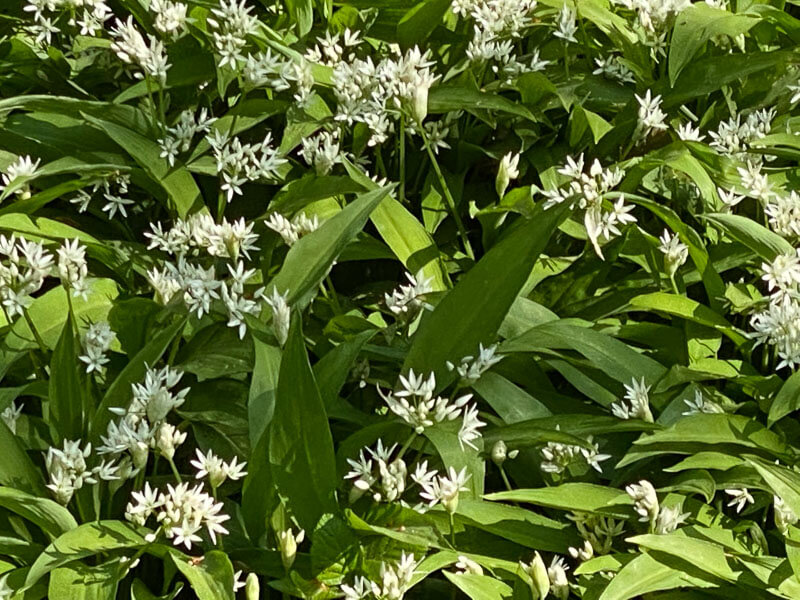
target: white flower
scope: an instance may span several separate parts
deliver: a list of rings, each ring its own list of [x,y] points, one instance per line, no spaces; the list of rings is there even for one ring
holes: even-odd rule
[[[576,13],[565,2],[560,11],[556,30],[553,35],[562,39],[566,42],[578,43],[575,37],[577,30]]]
[[[658,513],[654,527],[654,533],[659,534],[668,534],[676,530],[678,526],[682,524],[690,515],[690,513],[680,513],[680,506],[667,507],[661,506]]]
[[[640,517],[639,521],[654,524],[659,514],[659,501],[655,489],[649,481],[645,480],[641,480],[638,484],[630,484],[624,489],[634,502],[634,510]]]
[[[340,148],[338,131],[332,132],[323,131],[315,136],[307,137],[302,140],[302,148],[300,154],[306,162],[314,167],[318,175],[327,175],[332,169],[334,165],[341,162],[342,156]]]
[[[63,245],[57,250],[58,260],[58,269],[62,284],[76,296],[87,298],[89,290],[86,279],[88,274],[88,270],[85,255],[86,248],[75,239],[71,242],[66,240]]]
[[[795,525],[798,521],[798,517],[794,512],[779,496],[775,495],[774,498],[774,518],[776,526],[782,534],[786,535],[790,526]]]
[[[591,435],[587,439],[588,448],[576,445],[564,444],[556,442],[548,442],[540,451],[541,457],[540,468],[544,473],[563,474],[571,464],[582,462],[599,472],[603,472],[600,463],[612,457],[610,455],[598,453],[599,447],[597,443],[593,443]],[[560,430],[558,424],[555,430]]]
[[[767,202],[773,194],[767,175],[762,172],[761,163],[748,161],[746,167],[738,167],[737,170],[740,176],[742,185],[750,197],[757,199],[763,202]]]
[[[661,110],[661,104],[662,100],[660,95],[652,96],[649,88],[643,97],[636,95],[634,96],[639,104],[637,134],[641,138],[646,138],[655,132],[667,129],[667,125],[665,121],[667,115]]]
[[[285,345],[287,340],[291,321],[291,309],[287,301],[290,290],[286,290],[282,295],[278,292],[277,288],[273,288],[270,296],[265,296],[264,300],[271,308],[273,312],[273,330],[278,341],[281,346]]]
[[[3,172],[2,176],[3,190],[15,185],[20,179],[29,180],[35,177],[40,163],[40,159],[32,160],[28,154],[24,156],[19,156],[16,161],[7,166]],[[17,187],[14,193],[22,199],[30,197],[31,193],[29,185],[26,182],[23,186]]]
[[[582,561],[586,561],[590,559],[594,556],[594,550],[592,544],[586,539],[582,547],[569,547],[568,551],[571,557],[574,559]]]
[[[729,211],[743,200],[745,196],[739,195],[732,190],[728,191],[718,187],[717,192],[725,208]],[[769,204],[765,209],[765,213],[769,214],[768,210],[769,208]]]
[[[196,453],[197,459],[190,462],[197,470],[196,479],[201,479],[207,477],[212,488],[216,489],[226,481],[226,479],[237,480],[242,478],[247,474],[244,470],[246,463],[244,462],[237,464],[237,456],[227,463],[217,456],[209,449],[207,453],[203,454],[200,449],[196,449]]]
[[[168,423],[164,422],[158,428],[151,442],[154,448],[158,450],[163,456],[169,460],[173,458],[176,448],[182,444],[187,439],[187,433],[179,431],[176,427]]]
[[[447,361],[446,365],[449,371],[455,370],[467,386],[471,385],[480,379],[480,377],[494,365],[503,360],[504,356],[496,354],[497,348],[497,343],[486,348],[480,343],[478,357],[468,356],[462,358],[459,365],[455,366],[452,362]]]
[[[395,315],[410,318],[414,316],[422,309],[432,310],[432,306],[424,301],[424,296],[433,291],[431,286],[432,278],[425,278],[420,271],[415,278],[409,273],[405,273],[409,283],[408,285],[401,285],[389,294],[385,294],[384,297],[387,308]]]
[[[665,229],[662,235],[659,239],[661,243],[658,248],[664,255],[664,260],[667,271],[670,277],[674,276],[679,267],[685,263],[688,257],[688,246],[682,243],[678,237],[670,234],[669,230]]]
[[[420,494],[420,497],[427,501],[431,508],[440,502],[448,512],[452,514],[456,512],[459,499],[459,492],[468,490],[465,484],[470,479],[471,475],[467,474],[466,467],[457,472],[454,467],[450,467],[447,476],[440,475],[430,479],[421,483],[423,490]]]
[[[754,499],[747,488],[733,488],[731,489],[724,489],[725,493],[731,496],[730,500],[727,504],[728,507],[736,506],[736,512],[740,513],[747,504],[754,504]]]
[[[353,585],[342,584],[340,588],[344,595],[344,600],[362,600],[367,598],[372,595],[376,595],[380,593],[380,589],[377,584],[374,583],[362,576],[356,576]]]
[[[683,412],[682,416],[688,416],[700,413],[713,414],[720,414],[725,412],[721,406],[712,400],[705,399],[700,391],[696,389],[694,401],[685,399],[684,402],[689,408],[689,410]]]
[[[185,27],[187,7],[185,4],[168,0],[151,0],[149,10],[155,14],[154,25],[155,29],[161,33],[169,36],[173,39],[179,38],[185,31]]]
[[[705,137],[698,128],[694,128],[690,121],[681,125],[677,130],[679,138],[684,141],[690,141],[701,142]]]
[[[126,519],[140,525],[144,525],[150,517],[154,517],[160,527],[159,531],[164,533],[176,546],[183,545],[189,550],[193,544],[200,543],[202,539],[198,534],[204,526],[212,542],[216,545],[216,535],[227,534],[228,530],[221,524],[231,518],[221,512],[223,506],[202,490],[202,483],[190,488],[188,483],[182,483],[175,486],[167,485],[167,491],[156,492],[146,483],[143,492],[132,492],[132,500],[126,508]]]
[[[569,594],[569,583],[566,572],[569,568],[562,557],[554,556],[547,570],[548,576],[550,580],[550,592],[560,600],[566,600]]]
[[[598,67],[591,72],[596,75],[602,75],[608,78],[615,79],[624,83],[635,83],[636,79],[632,71],[620,61],[620,57],[615,55],[611,55],[605,58],[596,58],[595,63]]]
[[[13,399],[8,406],[0,412],[0,418],[14,435],[16,432],[16,428],[17,422],[21,414],[24,404],[20,404],[19,408]]]
[[[80,361],[86,363],[86,373],[96,372],[102,373],[105,367],[104,366],[109,360],[106,355],[115,337],[114,333],[107,322],[103,321],[92,323],[87,330],[82,339],[83,354],[78,357]]]
[[[483,568],[476,562],[468,557],[463,555],[458,555],[458,561],[454,564],[459,573],[479,575],[483,575]]]
[[[118,20],[116,27],[112,29],[111,34],[115,41],[111,44],[111,48],[122,61],[128,64],[137,64],[142,70],[144,75],[137,73],[136,77],[141,79],[145,76],[154,78],[162,85],[166,83],[167,71],[170,67],[167,61],[166,51],[162,42],[149,34],[146,40],[133,23],[133,17],[129,16],[126,22]]]
[[[645,384],[645,380],[643,377],[639,382],[634,378],[630,385],[624,385],[626,391],[625,398],[628,402],[613,403],[610,408],[613,414],[619,418],[627,420],[632,418],[639,419],[649,422],[653,422],[653,417],[649,407],[649,396],[648,394],[650,387]]]
[[[478,430],[487,424],[479,420],[477,406],[473,404],[464,408],[462,424],[458,434],[459,443],[463,452],[465,444],[478,452],[478,447],[471,442],[482,437],[481,433]]]
[[[86,484],[96,484],[98,479],[111,480],[118,479],[117,468],[112,465],[102,462],[91,469],[86,462],[91,456],[92,445],[88,442],[82,449],[80,440],[64,440],[62,449],[55,447],[50,447],[45,456],[45,464],[49,477],[50,482],[46,487],[50,489],[57,501],[63,505],[67,505],[75,492],[80,489]]]
[[[496,190],[500,198],[503,197],[510,181],[519,178],[519,167],[520,153],[508,152],[501,160],[496,178]]]

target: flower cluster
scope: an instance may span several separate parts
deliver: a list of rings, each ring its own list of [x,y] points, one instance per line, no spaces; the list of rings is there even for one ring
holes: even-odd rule
[[[542,195],[547,199],[544,206],[547,209],[567,201],[571,208],[585,209],[584,224],[589,238],[598,256],[603,256],[599,243],[600,239],[610,240],[614,236],[621,235],[619,227],[637,220],[630,213],[634,206],[624,204],[624,198],[621,194],[616,203],[604,202],[604,196],[615,188],[623,180],[624,172],[618,168],[605,169],[597,159],[593,161],[588,173],[584,173],[585,164],[583,153],[576,160],[567,156],[567,163],[557,172],[569,179],[569,183],[564,187],[546,190],[542,190]]]
[[[144,490],[132,492],[132,501],[128,503],[125,513],[126,519],[140,526],[145,526],[150,518],[154,516],[158,527],[156,534],[151,534],[151,541],[155,541],[157,534],[162,533],[176,545],[183,545],[190,550],[193,544],[202,542],[202,538],[199,534],[204,527],[207,531],[212,543],[216,544],[217,534],[227,535],[228,531],[222,524],[231,518],[222,512],[223,503],[215,501],[213,497],[205,492],[201,482],[191,488],[190,483],[168,484],[166,491],[151,488],[149,483],[145,483]]]
[[[115,338],[115,333],[112,331],[108,322],[102,321],[90,325],[82,337],[83,354],[79,356],[79,360],[86,364],[86,373],[96,372],[101,375],[105,368],[104,366],[109,360],[106,355],[110,348],[112,343]]]
[[[120,456],[120,475],[123,479],[135,476],[147,465],[150,447],[160,449],[165,456],[174,452],[174,446],[182,442],[185,438],[168,427],[162,429],[170,412],[183,404],[190,388],[173,391],[180,381],[183,375],[182,371],[166,366],[161,369],[148,368],[143,383],[132,384],[132,399],[127,407],[116,407],[109,409],[113,414],[122,417],[117,421],[112,421],[108,424],[106,434],[101,437],[102,445],[98,447],[98,453]]]
[[[88,270],[85,258],[85,247],[79,244],[77,240],[67,241],[57,250],[57,260],[45,247],[43,243],[35,242],[12,235],[8,238],[0,234],[0,297],[5,315],[9,319],[22,314],[32,303],[35,295],[43,286],[46,278],[51,275],[58,276],[65,288],[75,296],[87,297],[89,291]]]
[[[3,185],[1,189],[3,190],[3,196],[13,193],[23,200],[31,197],[31,189],[28,182],[37,175],[38,168],[40,163],[40,159],[32,160],[30,156],[20,156],[3,170],[1,178]]]
[[[48,487],[57,501],[64,505],[68,504],[76,491],[80,489],[86,484],[96,484],[100,479],[109,481],[119,479],[118,472],[119,467],[110,462],[102,461],[99,465],[90,468],[87,464],[87,459],[91,456],[92,446],[88,442],[82,449],[80,440],[64,440],[62,448],[50,447],[45,456],[45,464],[49,477]]]
[[[786,366],[793,367],[800,363],[800,250],[789,254],[778,254],[772,262],[762,264],[763,279],[770,293],[766,308],[755,313],[750,320],[754,331],[751,335],[756,339],[757,344],[765,344],[774,347],[780,359],[777,369]]]
[[[432,278],[425,277],[422,273],[418,273],[416,277],[409,273],[405,273],[409,283],[405,285],[401,285],[394,289],[391,294],[385,294],[384,298],[386,306],[394,315],[401,316],[409,320],[416,316],[422,309],[432,310],[433,307],[424,300],[425,295],[433,291],[431,284]]]
[[[399,561],[395,564],[381,563],[379,581],[374,581],[362,576],[356,576],[353,585],[341,584],[341,590],[344,594],[344,600],[401,600],[411,586],[414,575],[419,564],[414,555],[403,552]]]
[[[556,442],[549,442],[540,450],[542,459],[539,467],[543,472],[560,475],[564,473],[571,467],[582,465],[587,465],[602,473],[600,463],[610,458],[611,455],[599,453],[599,445],[593,442],[593,437],[589,436],[586,441],[586,446],[581,446]]]
[[[640,381],[633,379],[630,385],[624,385],[626,392],[624,399],[628,402],[623,402],[613,403],[610,408],[614,415],[623,420],[636,419],[653,422],[653,416],[650,409],[649,402],[649,394],[650,386],[647,386],[643,377]]]
[[[434,372],[426,378],[423,374],[417,375],[411,369],[407,376],[400,375],[402,390],[385,394],[378,388],[379,393],[391,411],[412,427],[417,434],[422,434],[424,430],[437,424],[444,423],[461,418],[462,423],[458,433],[458,438],[462,448],[466,445],[477,450],[477,446],[473,442],[481,437],[479,429],[486,424],[479,420],[476,405],[467,405],[473,394],[466,394],[455,399],[434,395],[436,384]]]

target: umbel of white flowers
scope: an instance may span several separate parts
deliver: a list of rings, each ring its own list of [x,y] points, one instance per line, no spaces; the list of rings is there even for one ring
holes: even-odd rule
[[[423,374],[418,375],[411,369],[406,376],[400,375],[401,390],[384,394],[378,386],[378,392],[386,403],[389,409],[414,429],[417,434],[422,434],[427,427],[461,418],[463,422],[457,436],[463,450],[465,444],[477,451],[478,447],[473,442],[481,437],[479,429],[486,424],[479,420],[477,406],[468,404],[473,394],[466,394],[452,400],[441,396],[433,396],[436,385],[435,375],[432,371],[427,378]]]

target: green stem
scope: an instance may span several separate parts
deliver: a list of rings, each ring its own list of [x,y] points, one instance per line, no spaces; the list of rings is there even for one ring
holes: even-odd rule
[[[159,130],[160,126],[158,117],[156,113],[156,108],[152,88],[152,86],[149,75],[145,75],[144,79],[145,79],[150,108],[152,123],[153,128],[154,132]]]
[[[466,230],[458,212],[456,208],[454,199],[449,189],[434,153],[431,147],[427,134],[421,124],[419,124],[419,130],[426,150],[432,163],[433,168],[446,199],[449,208],[453,216],[466,253],[469,257],[474,260],[475,256],[468,238]]]
[[[182,483],[182,478],[172,458],[168,458],[168,461],[172,471],[178,483]]]
[[[334,309],[334,312],[338,315],[343,313],[342,308],[339,302],[338,297],[334,288],[333,283],[329,274],[326,278],[326,284],[330,294],[330,300]]]
[[[406,169],[405,148],[406,144],[405,135],[405,117],[403,114],[400,121],[399,148],[399,180],[400,178],[398,195],[401,203],[405,203],[405,187]]]
[[[450,538],[450,542],[453,549],[455,550],[455,530],[454,517],[453,513],[449,513]]]
[[[34,337],[42,353],[46,355],[47,351],[46,345],[45,345],[43,340],[33,322],[27,310],[23,308],[22,311],[24,317],[29,326]]]
[[[417,437],[417,433],[413,431],[402,447],[398,456],[398,459],[402,458],[405,453],[408,449],[415,438]]]
[[[564,53],[565,67],[565,71],[566,79],[570,79],[569,60],[568,43],[564,41]]]

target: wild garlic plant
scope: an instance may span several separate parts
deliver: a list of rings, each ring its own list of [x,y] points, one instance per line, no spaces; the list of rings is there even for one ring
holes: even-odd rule
[[[800,21],[795,5],[727,0],[425,0],[415,3],[218,0],[26,0],[6,9],[0,22],[0,381],[0,598],[284,598],[398,600],[428,597],[619,600],[652,595],[800,598],[793,567],[799,515],[795,369],[800,362],[800,190],[797,185],[800,83],[795,47]]]

